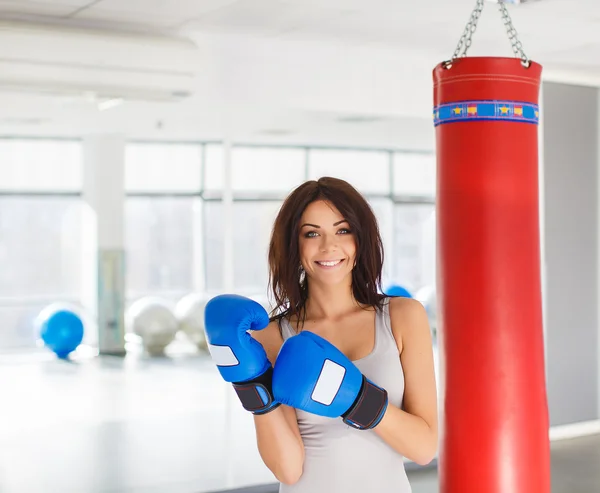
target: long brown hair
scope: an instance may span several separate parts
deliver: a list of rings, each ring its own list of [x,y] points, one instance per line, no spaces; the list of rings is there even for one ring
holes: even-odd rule
[[[308,205],[316,200],[325,200],[331,202],[348,222],[356,243],[356,264],[352,272],[352,285],[353,295],[357,302],[364,305],[380,308],[385,296],[381,292],[381,277],[384,254],[382,242],[376,218],[369,204],[359,192],[346,181],[330,177],[323,177],[318,180],[307,181],[291,192],[284,202],[274,222],[269,249],[269,287],[273,294],[275,302],[272,319],[297,317],[299,322],[303,322],[306,315],[305,306],[308,295],[308,281],[303,274],[299,251],[299,233],[301,216]]]

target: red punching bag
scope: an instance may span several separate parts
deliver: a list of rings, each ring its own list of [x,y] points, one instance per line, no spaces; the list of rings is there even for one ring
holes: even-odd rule
[[[541,289],[538,184],[538,98],[542,66],[531,62],[525,64],[518,58],[461,57],[437,66],[434,71],[434,120],[436,127],[437,171],[438,298],[441,361],[444,382],[439,470],[441,493],[550,493],[549,425],[545,376]]]

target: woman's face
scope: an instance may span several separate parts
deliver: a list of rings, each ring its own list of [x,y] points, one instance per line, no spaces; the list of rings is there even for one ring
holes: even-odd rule
[[[303,214],[300,221],[299,246],[300,259],[307,276],[311,281],[326,284],[351,283],[351,274],[355,263],[356,249],[355,237],[347,221],[331,203],[323,200],[318,200],[308,205]]]

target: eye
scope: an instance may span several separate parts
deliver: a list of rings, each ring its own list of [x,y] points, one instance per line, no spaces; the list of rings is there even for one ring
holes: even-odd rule
[[[352,231],[350,229],[346,228],[340,228],[342,229],[338,230],[338,234],[352,234]]]
[[[315,231],[309,231],[304,234],[305,239],[306,238],[312,238],[318,236],[318,233]]]

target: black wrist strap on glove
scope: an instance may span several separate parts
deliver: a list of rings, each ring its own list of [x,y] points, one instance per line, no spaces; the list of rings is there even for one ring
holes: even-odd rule
[[[388,403],[388,395],[386,390],[372,383],[363,374],[363,382],[358,397],[348,411],[342,415],[343,421],[350,426],[360,430],[366,430],[371,429],[378,425],[386,411]]]
[[[273,370],[270,366],[268,370],[258,377],[252,380],[243,382],[234,382],[232,385],[236,392],[244,408],[254,414],[265,414],[280,406],[279,402],[274,401],[272,390],[272,380]]]

